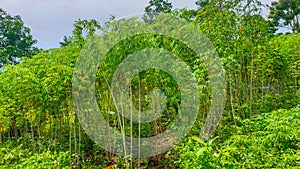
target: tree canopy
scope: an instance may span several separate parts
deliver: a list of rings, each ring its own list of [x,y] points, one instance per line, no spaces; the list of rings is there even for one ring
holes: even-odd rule
[[[271,3],[269,18],[271,18],[273,21],[274,26],[279,27],[284,27],[289,29],[294,33],[300,32],[299,22],[300,18],[300,0],[278,0],[280,1],[275,1]]]
[[[33,45],[37,43],[37,41],[33,39],[32,35],[30,34],[30,30],[28,27],[24,26],[24,24],[20,16],[12,16],[7,13],[7,12],[0,8],[0,67],[3,67],[4,65],[11,64],[13,65],[19,62],[20,62],[20,58],[24,56],[29,57],[33,56],[37,50],[37,48]]]
[[[150,23],[154,22],[153,20],[155,16],[156,16],[160,13],[165,12],[169,12],[171,11],[173,6],[171,2],[168,2],[168,0],[150,0],[148,5],[149,6],[145,7],[145,14],[143,18],[146,22]]]

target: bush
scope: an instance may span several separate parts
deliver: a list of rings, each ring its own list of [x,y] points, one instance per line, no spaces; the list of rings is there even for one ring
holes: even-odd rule
[[[216,141],[223,139],[217,137],[207,142],[202,141],[196,137],[190,137],[187,141],[176,147],[177,154],[181,154],[173,162],[183,168],[263,168],[295,168],[300,166],[300,108],[298,107],[289,110],[280,110],[255,116],[250,120],[245,120],[241,121],[241,126],[232,127],[233,132],[241,134],[232,135],[229,139],[222,141]]]

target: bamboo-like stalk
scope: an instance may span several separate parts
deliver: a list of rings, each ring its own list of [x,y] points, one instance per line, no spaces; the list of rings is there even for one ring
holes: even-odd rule
[[[123,141],[124,158],[125,160],[126,165],[128,165],[128,161],[127,156],[126,147],[125,130],[124,131],[125,124],[125,120],[126,119],[122,118],[122,123],[121,121],[120,112],[115,98],[113,94],[113,92],[109,84],[107,79],[104,77],[106,83],[111,94],[116,110],[119,124],[120,124],[121,133]],[[123,104],[120,106],[122,106],[121,109],[122,117],[124,117],[124,111]]]

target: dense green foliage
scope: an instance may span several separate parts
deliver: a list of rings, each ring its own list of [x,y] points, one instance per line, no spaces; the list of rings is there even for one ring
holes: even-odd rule
[[[30,33],[30,29],[24,25],[23,21],[22,21],[20,16],[12,16],[7,13],[2,9],[0,7],[0,63],[0,68],[8,64],[16,64],[20,62],[20,58],[23,57],[30,57],[36,53],[37,52],[37,48],[33,46],[37,41],[33,39],[32,35]]]
[[[268,113],[264,113],[254,116],[250,119],[243,120],[239,120],[237,125],[227,126],[222,130],[229,130],[232,134],[228,139],[224,140],[220,137],[211,140],[206,143],[202,141],[197,137],[192,137],[182,144],[175,148],[175,152],[177,151],[178,156],[175,162],[182,168],[262,168],[281,168],[300,167],[300,131],[300,111],[299,106],[290,110],[284,110],[282,109]]]
[[[145,159],[134,159],[118,157],[95,144],[85,133],[82,129],[75,114],[72,93],[73,68],[86,39],[91,37],[97,29],[103,30],[106,25],[109,29],[110,21],[101,27],[96,20],[79,20],[74,25],[73,36],[64,40],[63,47],[41,52],[31,58],[23,58],[21,64],[4,67],[0,75],[0,168],[130,168],[200,168],[296,168],[300,166],[300,112],[299,103],[300,93],[299,89],[300,81],[300,34],[296,33],[278,36],[273,34],[272,24],[259,15],[261,4],[254,0],[243,3],[228,1],[210,0],[212,1],[198,1],[199,9],[195,10],[182,9],[168,12],[185,19],[195,25],[210,39],[223,62],[226,73],[227,93],[227,100],[222,120],[213,136],[207,141],[200,140],[199,136],[203,120],[208,111],[210,104],[210,94],[211,87],[204,64],[195,58],[194,53],[178,41],[166,37],[155,35],[143,35],[126,39],[117,44],[107,54],[107,60],[101,63],[96,81],[98,104],[109,124],[118,128],[122,127],[126,135],[138,136],[139,131],[131,129],[129,121],[119,125],[109,87],[109,81],[118,65],[126,56],[135,51],[149,47],[165,48],[178,56],[190,66],[201,88],[199,116],[192,130],[184,140],[173,149],[161,155]],[[142,72],[132,80],[133,97],[137,105],[140,103],[145,107],[149,106],[149,92],[159,88],[168,94],[167,100],[168,106],[161,119],[156,120],[152,123],[142,125],[142,131],[141,136],[146,137],[159,134],[171,125],[176,116],[180,102],[179,88],[171,77],[154,69]],[[131,44],[138,41],[139,45]],[[115,38],[112,35],[106,38]],[[74,97],[80,94],[75,92]]]
[[[172,3],[168,2],[168,0],[150,0],[149,3],[150,4],[146,7],[145,8],[145,15],[143,17],[144,20],[149,23],[153,23],[154,21],[153,22],[154,17],[158,15],[159,13],[166,12],[170,12],[172,9]]]
[[[272,2],[270,10],[269,18],[272,18],[273,20],[273,24],[276,26],[285,27],[289,29],[293,32],[295,33],[300,32],[300,21],[299,23],[300,17],[300,1],[298,0],[278,0],[280,1],[276,1]]]

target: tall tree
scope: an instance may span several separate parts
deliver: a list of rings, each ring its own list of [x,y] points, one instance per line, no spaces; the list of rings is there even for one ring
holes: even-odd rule
[[[172,10],[172,6],[173,7],[171,2],[168,2],[168,0],[150,0],[149,3],[149,4],[145,9],[145,14],[143,18],[145,22],[151,23],[154,21],[155,15],[156,17],[159,13],[166,12],[170,12]]]
[[[27,27],[25,27],[23,21],[22,21],[20,16],[12,16],[7,13],[7,12],[0,8],[0,68],[4,66],[4,65],[11,64],[13,65],[19,62],[20,62],[20,58],[24,56],[29,57],[33,56],[37,51],[37,48],[33,46],[37,41],[33,39],[32,35],[30,33],[30,29]]]
[[[269,19],[270,17],[273,21],[273,26],[278,27],[284,27],[290,29],[294,33],[300,32],[299,22],[300,18],[300,0],[280,0],[277,2],[272,2],[270,9]]]
[[[88,20],[84,20],[78,19],[80,20],[75,21],[74,25],[73,23],[74,29],[72,33],[71,39],[68,41],[71,41],[71,43],[79,43],[79,44],[83,42],[87,37],[92,36],[95,32],[101,28],[101,27],[100,23],[96,20],[94,19]]]
[[[60,42],[59,43],[61,47],[65,46],[69,46],[67,45],[71,44],[71,38],[66,36],[64,36],[62,41]]]
[[[198,0],[194,3],[199,6],[199,8],[205,7],[205,6],[209,4],[210,1],[208,0]]]

